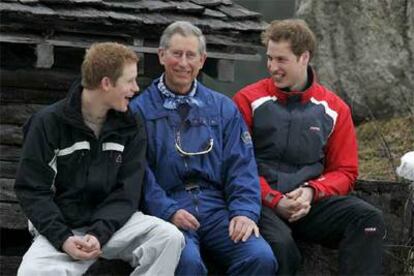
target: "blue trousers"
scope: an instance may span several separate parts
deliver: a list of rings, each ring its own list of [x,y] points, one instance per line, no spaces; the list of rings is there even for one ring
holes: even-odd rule
[[[228,275],[275,275],[279,266],[269,244],[260,236],[258,238],[253,235],[245,242],[234,243],[229,236],[229,215],[224,198],[219,191],[209,190],[197,190],[190,192],[183,191],[174,194],[173,196],[179,203],[181,208],[185,209],[194,215],[200,223],[200,228],[196,231],[182,231],[185,237],[186,245],[181,254],[180,260],[176,270],[176,275],[207,275],[207,270],[200,253],[200,246],[211,254],[215,260],[222,266],[226,268]]]

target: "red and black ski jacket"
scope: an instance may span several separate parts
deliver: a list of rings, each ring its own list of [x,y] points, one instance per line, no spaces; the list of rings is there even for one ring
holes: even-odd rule
[[[358,174],[358,161],[356,136],[349,107],[335,94],[313,80],[309,88],[302,92],[285,92],[276,87],[270,77],[259,81],[244,88],[235,95],[234,99],[244,118],[252,134],[260,178],[262,200],[263,204],[273,208],[279,201],[284,194],[302,185],[308,185],[314,189],[314,201],[328,196],[348,194],[353,188],[353,184]]]

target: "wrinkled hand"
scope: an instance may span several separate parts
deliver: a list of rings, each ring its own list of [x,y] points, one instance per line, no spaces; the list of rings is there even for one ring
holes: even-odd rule
[[[274,210],[278,216],[279,216],[287,220],[289,220],[292,216],[294,214],[300,211],[301,209],[305,207],[299,200],[295,199],[295,197],[290,198],[286,196],[285,196],[280,199],[279,203],[275,206]],[[293,196],[297,196],[296,192]]]
[[[198,221],[192,214],[187,211],[183,209],[179,209],[171,218],[171,222],[179,228],[181,229],[188,230],[196,230],[200,227],[200,223]]]
[[[68,238],[64,242],[61,249],[74,259],[77,260],[89,260],[98,258],[101,253],[100,244],[98,249],[96,248],[96,244],[88,238],[86,241],[84,237],[76,236],[72,236]],[[92,235],[87,235],[90,236]],[[99,240],[98,243],[99,244]]]
[[[298,220],[302,218],[308,214],[311,208],[311,204],[313,197],[314,191],[312,188],[308,187],[301,187],[285,195],[290,199],[294,199],[302,204],[302,206],[299,210],[292,214],[291,215],[288,219],[289,222],[293,222]]]
[[[101,246],[99,240],[94,236],[90,234],[86,234],[83,238],[87,245],[82,248],[83,251],[87,252],[91,252],[96,250],[97,251],[101,251]]]
[[[249,218],[245,216],[236,216],[231,219],[229,226],[229,235],[232,240],[236,243],[237,243],[241,240],[243,242],[247,241],[247,240],[251,235],[254,231],[255,236],[259,238],[259,229],[255,222]]]

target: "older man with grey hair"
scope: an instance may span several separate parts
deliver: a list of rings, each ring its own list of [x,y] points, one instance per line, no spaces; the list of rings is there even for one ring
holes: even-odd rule
[[[183,251],[176,271],[176,275],[206,275],[207,271],[200,254],[200,246],[211,252],[216,261],[225,266],[229,275],[275,275],[277,268],[277,263],[269,246],[259,234],[257,223],[260,213],[260,188],[250,135],[237,108],[229,98],[202,85],[196,78],[207,57],[205,39],[200,29],[188,22],[179,21],[169,25],[164,31],[160,41],[159,60],[166,71],[157,79],[138,97],[131,101],[130,107],[132,111],[142,115],[147,129],[148,141],[147,157],[149,165],[146,176],[148,187],[153,189],[152,197],[146,197],[146,204],[150,213],[171,222],[181,229],[186,239],[186,246]],[[160,188],[156,192],[154,187]]]

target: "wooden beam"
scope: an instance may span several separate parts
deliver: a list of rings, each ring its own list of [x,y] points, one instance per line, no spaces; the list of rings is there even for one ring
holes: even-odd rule
[[[143,76],[145,72],[144,67],[145,69],[145,61],[144,57],[145,57],[144,53],[138,53],[139,60],[138,67],[138,74],[139,76]],[[142,39],[134,38],[133,41],[133,45],[136,46],[140,47],[144,45],[144,40]]]
[[[2,124],[0,124],[0,138],[1,144],[6,145],[15,145],[19,146],[22,145],[23,140],[23,136],[21,127],[16,125]]]
[[[37,44],[46,43],[55,46],[59,46],[81,48],[88,48],[93,43],[97,40],[91,40],[83,37],[79,39],[79,36],[62,36],[51,38],[47,38],[35,35],[28,34],[24,34],[8,33],[4,32],[0,37],[0,42],[17,43]],[[250,54],[230,53],[226,53],[214,51],[207,52],[209,57],[215,59],[243,60],[248,61],[260,61],[261,59],[260,54]],[[156,54],[158,50],[158,46],[151,47],[145,46],[137,46],[129,45],[135,52],[139,53],[143,53]]]
[[[218,78],[219,81],[229,82],[233,82],[235,78],[235,64],[234,60],[218,60],[217,64]]]
[[[15,178],[17,170],[18,164],[18,162],[10,161],[6,161],[0,160],[0,178],[7,178],[11,179]]]
[[[227,82],[231,82],[234,81],[235,73],[235,61],[233,60],[223,60],[207,59],[202,71],[206,74],[213,78],[215,78],[221,81]]]
[[[29,68],[13,70],[1,68],[0,71],[0,80],[3,91],[3,87],[23,87],[33,89],[43,89],[64,90],[64,94],[62,94],[62,97],[66,95],[67,91],[74,79],[80,74],[77,72],[58,70],[42,69],[34,70]],[[51,93],[54,91],[48,91]]]
[[[11,161],[18,162],[20,158],[21,154],[21,147],[19,146],[13,146],[0,144],[0,160],[7,161]]]
[[[22,258],[22,256],[2,256],[1,254],[0,259],[1,269],[2,275],[17,275],[18,268],[21,262]]]
[[[54,46],[48,43],[41,43],[36,45],[36,53],[37,59],[35,67],[38,68],[44,68],[48,69],[52,67],[54,63]]]
[[[17,202],[18,201],[15,194],[14,189],[14,184],[15,180],[13,179],[0,178],[0,201],[15,202]]]
[[[27,104],[21,103],[23,104],[9,103],[2,103],[0,111],[0,124],[12,124],[20,126],[24,124],[30,116],[41,109],[47,105],[33,104]]]
[[[19,204],[18,203],[14,203],[0,202],[0,216],[1,226],[2,228],[11,229],[27,229],[27,223],[28,221],[23,212]]]

